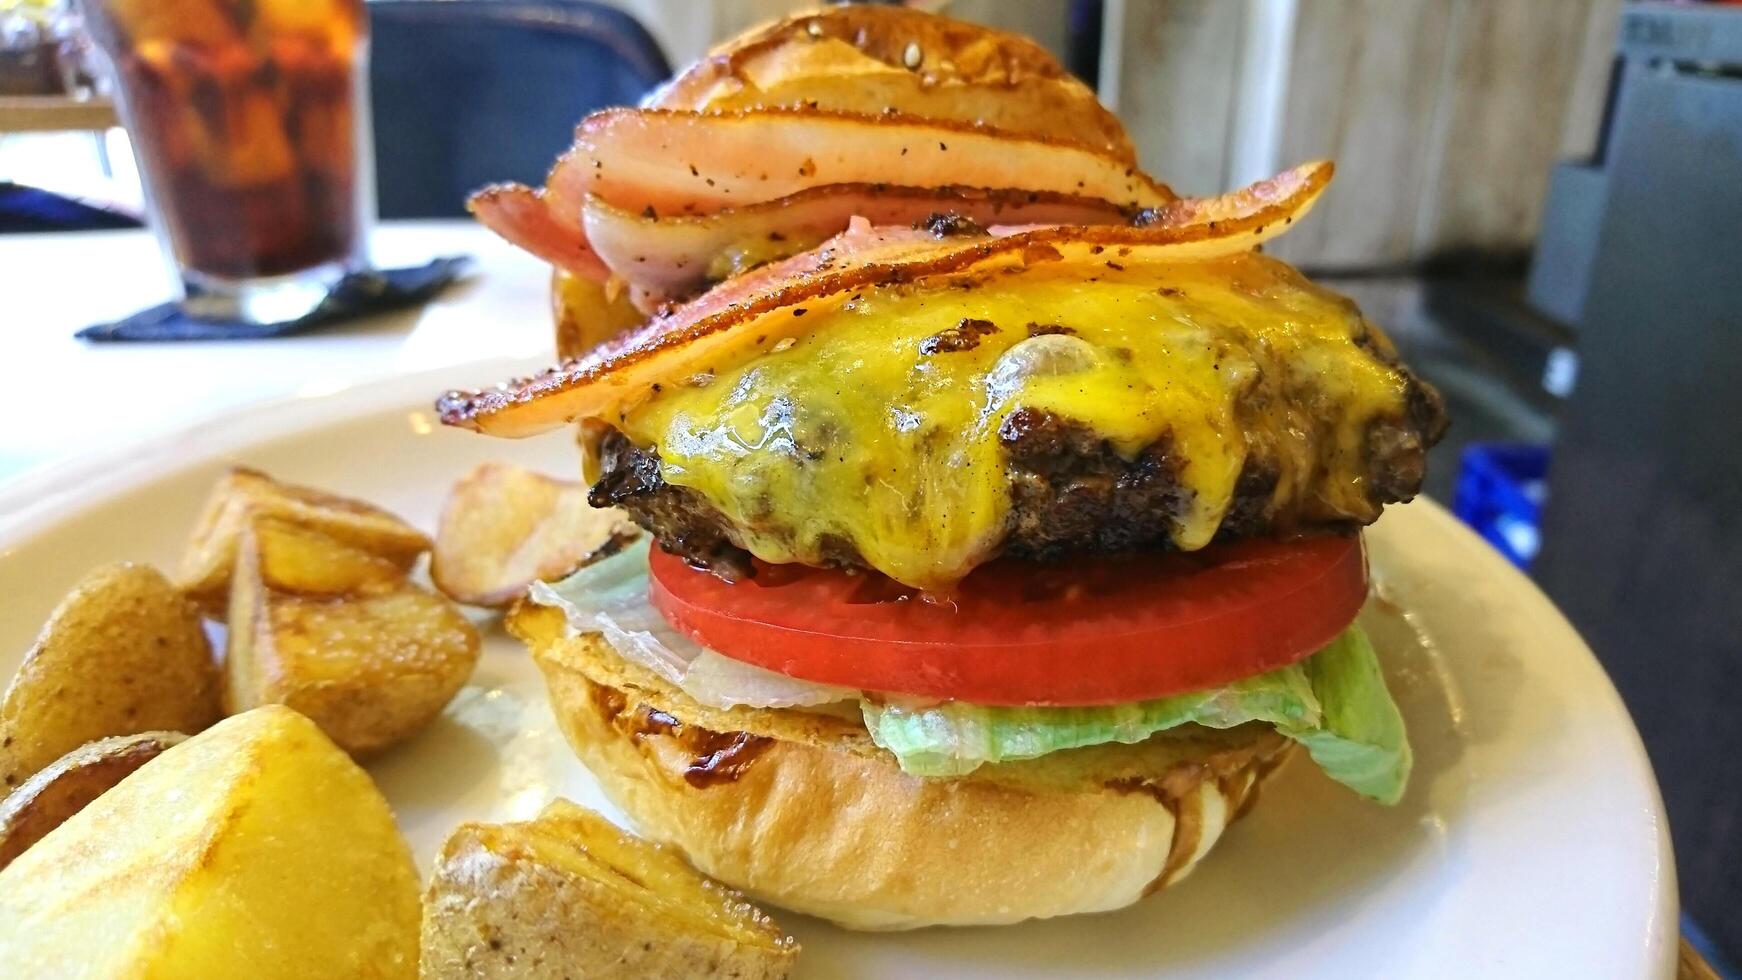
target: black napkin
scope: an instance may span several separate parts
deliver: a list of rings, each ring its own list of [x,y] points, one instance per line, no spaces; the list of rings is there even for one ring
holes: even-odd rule
[[[94,325],[78,331],[76,337],[93,342],[146,342],[255,339],[285,336],[344,320],[418,304],[430,298],[464,274],[471,261],[468,256],[446,256],[420,266],[363,271],[347,275],[315,310],[297,319],[267,325],[220,319],[195,318],[174,301],[147,309],[115,322]]]

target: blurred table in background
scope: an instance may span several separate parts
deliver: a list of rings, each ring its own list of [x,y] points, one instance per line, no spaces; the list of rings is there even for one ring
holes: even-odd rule
[[[120,125],[114,104],[106,99],[77,99],[66,96],[0,96],[0,133],[83,131],[97,131]]]
[[[73,338],[75,331],[94,322],[116,319],[172,297],[174,282],[153,238],[145,231],[0,236],[0,390],[7,394],[6,419],[0,426],[0,481],[57,461],[130,443],[262,400],[334,390],[364,380],[479,359],[550,356],[552,341],[547,301],[548,265],[514,249],[469,221],[385,222],[370,242],[375,261],[384,266],[419,263],[439,254],[468,253],[478,260],[473,275],[421,308],[385,314],[283,339],[232,342],[93,345]]]
[[[1679,944],[1677,968],[1677,980],[1722,980],[1716,972],[1684,938]]]

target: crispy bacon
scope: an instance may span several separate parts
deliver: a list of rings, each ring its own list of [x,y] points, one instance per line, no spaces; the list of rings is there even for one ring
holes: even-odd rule
[[[1087,224],[1124,222],[1131,214],[1104,201],[1055,193],[951,187],[925,188],[860,183],[811,188],[774,201],[718,211],[711,215],[651,218],[612,206],[598,197],[589,197],[581,211],[588,244],[608,268],[625,270],[632,283],[656,297],[686,296],[716,280],[743,272],[748,266],[807,250],[843,230],[854,216],[878,225],[910,225],[936,214],[954,214],[985,227],[995,224]]]
[[[762,266],[728,280],[680,307],[654,319],[624,339],[619,351],[631,350],[669,330],[672,324],[682,321],[693,322],[729,311],[760,296],[773,295],[789,285],[855,266],[875,263],[889,256],[911,253],[924,246],[936,244],[939,240],[927,231],[903,226],[875,226],[861,218],[854,218],[845,230],[817,248]]]
[[[967,236],[940,240],[918,229],[876,229],[862,222],[819,248],[736,278],[648,324],[619,343],[557,369],[484,392],[450,392],[437,403],[444,423],[510,437],[531,435],[581,418],[613,419],[660,387],[735,362],[804,332],[816,319],[796,316],[796,309],[840,302],[849,292],[917,281],[929,277],[1060,262],[1092,263],[1109,248],[1119,249],[1119,261],[1132,265],[1205,259],[1249,250],[1279,233],[1309,210],[1331,178],[1332,165],[1322,162],[1304,165],[1222,199],[1155,213],[1146,226],[1048,226],[1003,236]]]
[[[1122,222],[1133,209],[1164,206],[1178,199],[1170,189],[1135,168],[1120,154],[1050,137],[1014,134],[971,123],[888,114],[876,116],[801,108],[765,108],[724,112],[614,109],[593,114],[578,128],[576,144],[553,168],[542,191],[511,184],[488,187],[469,202],[474,215],[508,240],[571,272],[600,281],[615,273],[653,303],[684,295],[703,285],[721,241],[744,242],[759,234],[793,235],[809,245],[841,230],[853,214],[906,223],[937,209],[961,210],[974,219],[1036,223]],[[901,175],[899,188],[883,183],[892,173]],[[759,258],[788,254],[794,249],[775,249]]]
[[[601,282],[620,278],[644,309],[682,298],[721,275],[807,247],[842,230],[852,214],[907,224],[921,202],[902,191],[922,189],[945,197],[971,191],[986,195],[996,214],[965,202],[957,208],[979,223],[1092,223],[1124,221],[1123,211],[1166,204],[1175,194],[1136,169],[1133,148],[1119,120],[1042,47],[1023,37],[912,10],[858,5],[804,12],[751,31],[721,45],[649,96],[644,108],[599,112],[579,126],[575,147],[555,166],[541,192],[513,185],[485,190],[472,204],[479,219],[515,243],[574,273]],[[1086,207],[1005,214],[995,203],[1026,193],[1083,199]],[[798,244],[749,252],[739,247],[757,235],[782,235]],[[725,241],[733,256],[701,255]],[[717,217],[715,222],[665,224],[671,219]]]
[[[731,111],[608,110],[586,117],[570,150],[553,166],[541,192],[519,185],[497,185],[473,195],[469,208],[492,231],[555,265],[596,281],[616,274],[654,305],[704,286],[722,246],[780,234],[799,244],[761,251],[756,258],[778,258],[841,231],[854,214],[905,224],[938,209],[1003,223],[1094,223],[1124,221],[1132,210],[1176,203],[1174,193],[1111,151],[948,120],[788,108]],[[890,174],[901,174],[902,186],[882,183]]]
[[[816,110],[775,108],[713,113],[616,109],[594,113],[579,127],[575,149],[553,171],[548,182],[566,197],[576,188],[624,210],[658,216],[711,213],[719,209],[774,200],[815,187],[837,184],[880,183],[897,174],[904,185],[929,187],[966,186],[1048,192],[1097,198],[1121,206],[1144,207],[1166,204],[1178,195],[1116,156],[1075,144],[1036,136],[1019,136],[971,124],[891,114],[876,116]]]
[[[490,185],[475,194],[467,201],[469,211],[483,224],[511,243],[561,268],[586,278],[603,281],[611,272],[589,245],[579,223],[579,208],[573,210],[574,221],[566,222],[561,218],[569,212],[552,201],[550,193],[513,183]]]

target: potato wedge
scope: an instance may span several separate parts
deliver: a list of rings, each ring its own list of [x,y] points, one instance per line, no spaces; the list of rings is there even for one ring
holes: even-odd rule
[[[609,289],[604,285],[556,267],[553,271],[551,285],[551,309],[555,330],[555,343],[558,360],[565,361],[579,357],[644,322],[647,318],[632,303],[627,288]]]
[[[521,596],[534,581],[560,579],[621,540],[640,533],[621,510],[592,508],[587,501],[587,489],[580,483],[560,480],[505,463],[484,463],[454,485],[442,514],[432,555],[431,576],[437,588],[452,599],[472,605],[502,607]]]
[[[312,488],[282,483],[257,470],[235,467],[215,485],[190,538],[175,581],[209,616],[220,617],[227,607],[227,586],[235,562],[238,538],[244,525],[256,515],[272,516],[318,530],[357,548],[390,561],[402,571],[409,570],[431,545],[428,537],[393,514],[367,503]]]
[[[422,976],[427,980],[468,977],[495,980],[567,976],[606,980],[653,977],[731,977],[746,980],[776,980],[789,974],[800,950],[796,942],[739,894],[699,874],[672,851],[627,834],[594,812],[559,799],[531,822],[502,824],[466,823],[457,828],[444,845],[424,897]]]
[[[262,516],[243,527],[231,590],[223,704],[232,714],[266,704],[286,704],[311,718],[338,744],[357,756],[373,752],[407,738],[429,723],[468,679],[481,651],[477,630],[448,600],[411,584],[391,561],[354,548],[317,530]]]
[[[243,529],[239,557],[272,589],[308,596],[343,598],[396,591],[407,582],[406,574],[394,561],[349,544],[318,528],[275,517],[257,517]],[[250,554],[246,548],[250,535],[255,548]]]
[[[0,802],[0,869],[148,761],[188,737],[177,732],[152,732],[103,738],[74,750],[37,773]]]
[[[8,792],[80,745],[109,736],[161,730],[197,732],[220,719],[219,675],[197,610],[159,572],[147,566],[122,563],[99,568],[83,579],[53,612],[0,702],[0,792]]]
[[[366,774],[305,718],[275,705],[233,717],[165,752],[57,828],[0,873],[0,947],[7,976],[116,978],[169,977],[252,978],[366,977],[396,980],[417,976],[419,912],[417,873],[387,805]]]

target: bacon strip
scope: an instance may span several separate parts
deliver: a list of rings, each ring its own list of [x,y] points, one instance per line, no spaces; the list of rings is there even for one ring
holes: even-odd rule
[[[710,215],[651,219],[613,206],[597,197],[589,197],[581,211],[587,242],[607,267],[622,271],[629,282],[659,297],[685,296],[754,264],[808,250],[843,230],[856,215],[876,225],[910,225],[935,214],[956,214],[982,226],[997,224],[1075,224],[1126,223],[1130,214],[1102,200],[1049,193],[957,187],[931,188],[866,184],[840,184],[808,189],[774,201],[718,211]]]
[[[692,292],[706,282],[706,262],[697,258],[723,240],[742,242],[757,234],[795,234],[807,246],[841,230],[854,212],[904,224],[947,205],[978,220],[1030,223],[1084,223],[1124,219],[1123,210],[1167,205],[1178,197],[1113,152],[1039,136],[1021,136],[969,123],[888,114],[877,116],[799,108],[767,108],[724,112],[613,109],[593,114],[580,125],[575,146],[554,165],[542,192],[512,183],[485,188],[468,203],[479,220],[516,245],[578,275],[601,281],[614,274],[657,300]],[[883,181],[899,173],[904,185],[890,188]],[[718,216],[714,223],[681,223],[701,216]],[[921,202],[926,192],[937,198],[935,207]]]
[[[623,340],[620,347],[604,354],[612,357],[657,339],[680,322],[696,322],[731,310],[758,296],[770,296],[795,283],[843,271],[851,267],[869,265],[897,256],[913,257],[928,248],[941,254],[953,248],[925,231],[904,226],[878,227],[861,218],[854,218],[845,231],[817,248],[768,264],[731,279],[673,311],[654,318]]]
[[[1326,160],[1301,165],[1243,188],[1213,197],[1199,198],[1179,198],[1140,212],[1132,222],[1138,226],[1178,227],[1199,224],[1214,226],[1221,222],[1240,221],[1300,194],[1310,187],[1314,195],[1329,183],[1334,171],[1333,165]],[[1286,218],[1284,223],[1292,223],[1293,218]]]
[[[652,395],[654,387],[734,363],[806,331],[817,320],[795,316],[789,308],[837,302],[850,291],[916,281],[926,277],[1054,262],[1092,262],[1109,247],[1120,249],[1119,262],[1129,264],[1193,261],[1246,251],[1281,233],[1310,209],[1331,178],[1332,165],[1322,162],[1304,165],[1233,195],[1226,203],[1206,202],[1171,212],[1158,212],[1149,226],[1044,227],[1005,236],[926,241],[921,232],[856,226],[823,247],[732,280],[666,316],[658,317],[621,343],[570,364],[483,392],[450,392],[436,403],[444,423],[508,437],[532,435],[581,418],[614,418]]]
[[[1020,136],[964,123],[897,115],[874,116],[806,109],[762,109],[715,113],[614,109],[589,115],[578,130],[575,151],[558,163],[548,181],[551,190],[573,200],[590,193],[625,211],[650,212],[649,217],[711,213],[720,209],[775,200],[821,185],[881,183],[896,175],[908,186],[1012,188],[1096,198],[1122,206],[1145,207],[1166,204],[1178,195],[1114,155],[1076,144],[1033,136]]]
[[[575,220],[569,223],[560,219],[566,210],[555,205],[547,193],[514,183],[492,185],[474,194],[467,202],[468,210],[483,224],[511,243],[561,268],[586,278],[603,281],[611,272],[589,245],[579,223],[579,208],[574,209]]]

